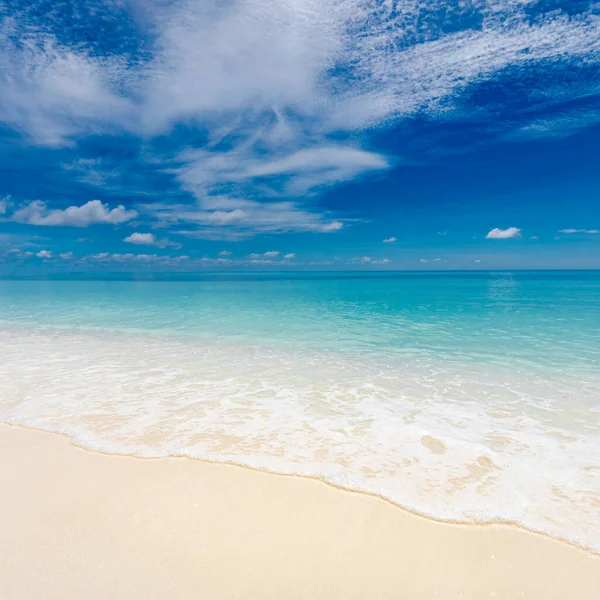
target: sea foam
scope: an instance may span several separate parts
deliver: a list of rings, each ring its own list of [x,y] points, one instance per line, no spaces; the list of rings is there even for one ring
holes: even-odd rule
[[[467,522],[511,521],[600,551],[600,399],[600,374],[590,370],[575,377],[560,369],[512,368],[421,354],[384,356],[237,340],[111,331],[92,331],[5,323],[0,329],[0,421],[68,434],[75,443],[94,450],[145,457],[186,456],[243,465],[279,473],[313,476],[342,487],[379,495],[401,506],[443,520]]]

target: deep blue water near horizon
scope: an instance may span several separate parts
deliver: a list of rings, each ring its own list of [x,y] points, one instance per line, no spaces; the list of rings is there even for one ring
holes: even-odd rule
[[[370,272],[160,274],[158,280],[127,280],[122,273],[101,279],[79,276],[57,279],[0,279],[0,420],[66,433],[83,446],[104,451],[145,456],[183,455],[260,467],[276,472],[312,475],[342,486],[378,494],[401,505],[440,518],[467,521],[508,520],[598,549],[600,513],[600,271]]]

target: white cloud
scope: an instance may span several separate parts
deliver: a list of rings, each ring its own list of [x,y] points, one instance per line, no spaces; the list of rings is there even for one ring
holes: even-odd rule
[[[421,257],[420,262],[425,263],[441,262],[441,258],[437,258],[429,259],[422,258]]]
[[[287,116],[286,108],[315,121],[316,127],[351,129],[421,112],[444,113],[452,108],[452,100],[471,85],[483,82],[510,66],[536,62],[576,59],[594,63],[598,55],[597,18],[593,11],[571,16],[556,11],[538,15],[531,21],[520,3],[476,3],[463,10],[447,0],[437,3],[434,8],[457,20],[468,10],[475,28],[450,32],[430,15],[429,6],[407,0],[391,3],[368,0],[284,0],[274,3],[269,0],[254,0],[221,6],[209,0],[202,2],[166,3],[152,13],[152,23],[158,32],[157,52],[153,61],[144,68],[146,85],[143,118],[146,127],[161,129],[176,121],[222,114],[242,115],[247,111],[274,110],[274,124],[260,135],[281,142],[298,133],[295,121]]]
[[[283,256],[284,260],[291,260],[295,258],[296,256],[296,254],[294,253],[289,253]]]
[[[530,239],[533,240],[537,240],[539,239],[538,236],[531,236]]]
[[[7,251],[7,254],[11,255],[18,258],[28,258],[34,256],[34,253],[31,251],[23,251],[22,249],[18,248],[12,248]],[[4,241],[2,235],[0,235],[0,242]]]
[[[53,253],[51,251],[45,250],[41,250],[35,255],[38,257],[44,259],[50,259],[53,257]]]
[[[15,212],[12,217],[16,222],[40,226],[61,226],[84,227],[94,224],[118,224],[126,222],[136,217],[138,212],[132,210],[128,210],[122,205],[112,209],[98,200],[92,200],[81,206],[70,206],[65,209],[48,209],[46,203],[39,200],[35,200],[25,207]]]
[[[212,226],[230,226],[234,228],[245,223],[251,230],[262,225],[260,221],[272,222],[276,225],[281,222],[282,213],[292,220],[303,220],[300,214],[310,212],[313,223],[303,229],[321,232],[337,231],[344,226],[338,219],[327,223],[323,216],[300,207],[297,202],[281,201],[265,201],[265,199],[300,198],[306,199],[327,187],[355,179],[361,176],[386,170],[391,163],[381,155],[351,147],[336,145],[319,145],[285,154],[281,148],[275,148],[265,156],[264,144],[258,139],[250,139],[231,150],[224,152],[197,150],[183,152],[177,157],[180,164],[173,171],[182,187],[196,196],[199,207],[207,212],[202,213],[203,221]],[[244,197],[240,197],[240,190],[244,191]]]
[[[5,198],[0,199],[0,215],[2,215],[6,214],[8,207],[8,202],[10,198],[10,196],[3,197]]]
[[[219,256],[228,256],[232,255],[232,252],[230,251],[224,250],[219,252]]]
[[[342,222],[338,221],[333,221],[329,223],[316,224],[309,229],[317,232],[330,232],[337,231],[341,230],[344,226]]]
[[[570,15],[558,10],[541,12],[532,20],[521,2],[477,2],[462,8],[447,0],[430,5],[409,0],[378,2],[374,0],[253,0],[230,2],[184,0],[146,3],[142,12],[133,9],[141,29],[154,33],[149,56],[99,52],[93,43],[68,46],[62,41],[64,25],[56,14],[45,15],[43,28],[32,25],[27,3],[4,22],[1,61],[7,75],[0,89],[3,121],[46,144],[64,144],[77,135],[115,128],[150,134],[168,130],[174,123],[195,120],[209,125],[211,136],[217,139],[268,112],[273,116],[268,128],[261,122],[253,131],[273,144],[283,144],[309,126],[309,138],[325,130],[356,128],[422,112],[442,114],[452,109],[458,95],[472,85],[487,81],[506,68],[539,62],[556,63],[576,59],[585,64],[595,64],[599,53],[598,20],[594,10]],[[447,14],[447,20],[459,24],[467,14],[474,28],[459,30],[442,25],[433,12]],[[123,4],[114,7],[115,20],[122,19]]]
[[[181,244],[173,242],[167,239],[160,239],[151,233],[143,233],[135,232],[123,239],[124,242],[139,245],[147,245],[156,246],[162,248],[172,247],[177,248],[181,248]]]
[[[376,265],[382,264],[386,264],[392,261],[388,258],[376,259],[370,256],[362,256],[360,257],[355,257],[349,260],[348,264]],[[331,261],[328,262],[323,264],[331,264]],[[316,264],[320,264],[322,263],[313,263]]]
[[[280,255],[280,251],[268,251],[266,252],[261,254],[257,253],[253,253],[249,255],[249,258],[254,259],[263,258],[275,258],[279,256]]]
[[[503,136],[506,140],[526,140],[546,137],[560,138],[567,137],[600,123],[600,111],[592,109],[588,109],[555,115],[551,118],[537,119]]]
[[[153,233],[143,233],[135,232],[122,240],[128,243],[144,245],[157,245],[158,241]]]
[[[600,230],[594,229],[564,229],[559,231],[559,233],[568,234],[575,234],[579,233],[590,234],[596,234],[600,233]]]
[[[123,253],[117,253],[101,252],[84,257],[83,260],[103,263],[107,262],[124,263],[137,263],[172,264],[185,262],[189,260],[188,255],[174,256],[153,254],[141,253],[143,254]]]
[[[391,237],[389,238],[385,239],[384,238],[383,243],[393,243],[397,241],[397,238],[395,237]]]
[[[287,181],[283,191],[288,195],[298,196],[305,195],[321,187],[351,180],[362,174],[388,169],[390,164],[387,158],[382,155],[350,147],[338,146],[321,146],[300,150],[282,158],[269,161],[249,161],[245,171],[230,175],[237,176],[240,180],[254,178],[268,178],[286,175]]]
[[[68,47],[60,43],[55,35],[47,31],[52,24],[52,17],[48,16],[44,28],[31,28],[26,15],[17,14],[15,19],[5,19],[0,29],[0,61],[6,74],[0,86],[0,103],[3,108],[0,114],[0,121],[15,129],[26,132],[34,142],[48,146],[58,146],[71,143],[70,138],[77,135],[96,133],[100,130],[126,129],[135,117],[132,102],[120,93],[127,85],[122,58],[96,57],[82,48]]]
[[[475,263],[479,263],[482,261],[479,259],[474,260]]]
[[[146,3],[143,14],[131,5],[141,29],[154,35],[144,55],[99,52],[95,41],[67,46],[63,32],[68,25],[56,14],[44,14],[43,28],[37,25],[27,2],[2,21],[0,58],[5,76],[0,87],[1,119],[13,128],[26,132],[38,143],[52,145],[69,143],[77,136],[109,130],[131,130],[145,135],[167,131],[174,123],[196,121],[208,126],[214,144],[231,132],[247,131],[247,139],[262,139],[272,148],[301,140],[291,153],[275,153],[266,164],[279,169],[293,168],[305,150],[328,131],[353,129],[385,123],[420,112],[442,116],[460,104],[460,95],[470,87],[487,81],[507,69],[538,63],[555,64],[578,60],[580,64],[595,65],[600,54],[598,16],[592,6],[588,12],[540,11],[533,20],[520,2],[476,2],[464,7],[446,0],[430,5],[409,0],[379,2],[375,0],[251,0],[232,2],[182,0]],[[467,15],[474,28],[458,29],[441,24],[435,13],[447,14],[447,22],[460,24]],[[114,5],[114,21],[122,20],[127,3]]]
[[[69,251],[70,252],[62,253],[60,254],[60,258],[64,260],[69,260],[73,259],[74,255],[73,252]]]
[[[240,239],[261,233],[306,232],[332,233],[343,228],[343,222],[336,220],[329,220],[323,215],[308,210],[293,202],[260,202],[223,196],[203,197],[200,207],[189,205],[171,205],[165,204],[145,205],[143,209],[166,225],[181,224],[192,228],[179,230],[180,234],[209,239]]]
[[[521,237],[521,229],[514,227],[510,227],[506,229],[495,228],[489,231],[487,235],[486,234],[486,239],[508,239],[512,238]]]

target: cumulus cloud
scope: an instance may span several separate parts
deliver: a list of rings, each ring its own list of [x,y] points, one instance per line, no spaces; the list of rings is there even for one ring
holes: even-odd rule
[[[123,241],[128,243],[140,245],[149,245],[163,248],[170,247],[180,248],[181,244],[176,243],[166,239],[158,239],[153,233],[145,233],[135,232],[123,239]]]
[[[284,260],[291,260],[295,258],[296,256],[296,254],[294,253],[289,253],[283,256]]]
[[[397,241],[397,238],[395,237],[391,237],[383,240],[383,243],[393,243]]]
[[[60,258],[64,260],[69,260],[73,259],[74,255],[73,252],[69,251],[70,252],[62,253],[60,254]]]
[[[487,235],[486,234],[486,239],[507,239],[521,237],[521,229],[514,227],[510,227],[506,229],[495,228],[489,231]]]
[[[70,206],[65,209],[48,209],[46,203],[36,199],[23,208],[14,212],[12,218],[16,222],[39,226],[58,226],[87,227],[94,224],[118,224],[126,222],[136,217],[138,213],[134,210],[128,210],[121,205],[111,209],[99,200],[92,200],[81,206]]]
[[[53,257],[53,253],[51,251],[45,250],[41,250],[35,255],[38,257],[44,259],[50,259]]]
[[[232,252],[230,251],[224,250],[219,252],[219,256],[228,256],[232,255]]]
[[[134,244],[149,245],[157,245],[157,240],[154,234],[150,233],[143,233],[135,232],[123,239],[125,240],[123,241]]]

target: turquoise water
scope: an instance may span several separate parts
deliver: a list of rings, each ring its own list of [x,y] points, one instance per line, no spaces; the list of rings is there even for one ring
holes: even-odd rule
[[[218,275],[167,281],[0,281],[0,420],[66,433],[81,445],[102,451],[147,456],[183,455],[239,463],[278,472],[313,475],[340,486],[379,494],[402,506],[443,519],[466,521],[508,520],[595,548],[600,548],[600,292],[600,272],[495,272],[481,273]]]

